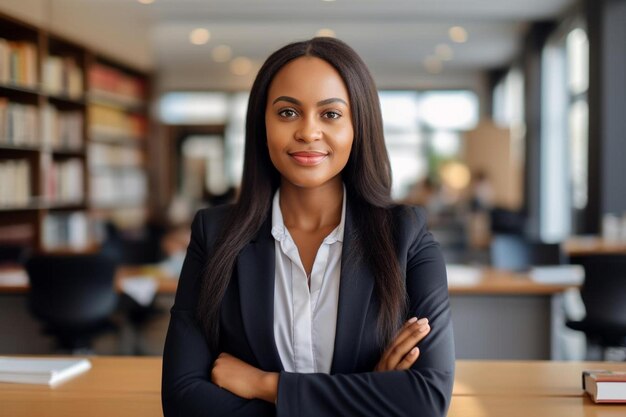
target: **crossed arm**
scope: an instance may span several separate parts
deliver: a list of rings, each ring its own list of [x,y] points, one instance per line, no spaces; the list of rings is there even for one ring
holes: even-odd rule
[[[407,265],[407,290],[410,300],[410,311],[414,316],[428,318],[429,323],[413,321],[407,322],[383,354],[375,368],[370,372],[331,375],[325,374],[267,373],[229,355],[210,351],[194,319],[193,311],[196,277],[203,266],[206,255],[202,219],[197,215],[192,230],[192,235],[168,332],[164,356],[162,398],[165,417],[180,416],[320,416],[328,415],[393,416],[419,415],[425,417],[445,415],[450,400],[454,369],[454,352],[444,264],[439,250],[429,234],[423,229],[409,250]],[[426,332],[417,331],[423,326]],[[419,342],[418,351],[413,350]]]
[[[258,399],[272,403],[276,403],[278,392],[279,373],[262,371],[227,353],[221,353],[214,363],[211,373],[211,381],[216,385],[240,397],[251,400]],[[374,370],[380,372],[395,370],[400,371],[409,369],[419,357],[419,349],[416,345],[427,335],[430,330],[427,318],[418,319],[414,317],[407,321],[387,348],[382,355]]]

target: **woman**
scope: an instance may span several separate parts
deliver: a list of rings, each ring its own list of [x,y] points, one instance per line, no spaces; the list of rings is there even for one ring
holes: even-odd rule
[[[445,268],[439,248],[425,228],[425,217],[419,209],[393,205],[390,198],[391,174],[382,131],[382,121],[376,88],[364,63],[346,43],[330,38],[318,38],[291,44],[273,53],[262,66],[252,87],[247,114],[244,172],[240,197],[235,205],[198,211],[192,225],[192,235],[171,316],[164,354],[162,398],[165,416],[348,416],[445,415],[450,400],[454,369],[454,353]]]

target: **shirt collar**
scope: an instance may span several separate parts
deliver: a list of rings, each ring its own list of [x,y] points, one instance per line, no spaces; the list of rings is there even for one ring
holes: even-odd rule
[[[274,194],[272,206],[272,226],[271,233],[275,240],[282,241],[288,233],[286,226],[285,226],[279,202],[280,188],[278,188]],[[339,225],[325,238],[323,243],[331,244],[338,241],[343,243],[345,222],[346,206],[346,189],[344,184],[343,187],[343,195],[341,219]]]

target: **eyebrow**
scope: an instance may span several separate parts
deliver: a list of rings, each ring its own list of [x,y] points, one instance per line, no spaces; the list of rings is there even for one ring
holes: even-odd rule
[[[340,102],[349,107],[347,102],[344,100],[340,98],[330,98],[322,100],[318,102],[317,101],[317,106],[322,106],[336,102]],[[302,104],[300,101],[292,97],[286,96],[280,96],[274,100],[272,104],[274,104],[280,101],[284,101],[292,103],[301,106]]]

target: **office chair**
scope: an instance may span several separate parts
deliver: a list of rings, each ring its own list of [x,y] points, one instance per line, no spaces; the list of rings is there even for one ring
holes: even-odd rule
[[[90,254],[77,256],[37,255],[27,259],[25,266],[30,280],[29,307],[34,316],[44,323],[44,332],[55,337],[60,348],[76,353],[91,350],[91,338],[100,333],[112,330],[116,327],[110,318],[117,306],[117,295],[114,288],[114,279],[116,268],[116,263],[113,258],[100,254]]]
[[[546,243],[535,241],[530,241],[530,262],[531,266],[539,266],[560,265],[565,263],[565,257],[562,251],[560,243]]]
[[[21,245],[6,245],[2,244],[4,245],[0,245],[0,263],[6,262],[9,263],[22,263],[27,256],[31,248]]]
[[[581,296],[587,314],[581,321],[567,321],[566,326],[572,329],[584,332],[587,338],[588,354],[588,359],[596,359],[589,354],[594,350],[601,349],[603,359],[605,358],[607,347],[626,347],[626,255],[599,255],[586,257],[583,264],[585,271],[585,279],[581,289]]]
[[[102,251],[115,258],[120,264],[127,265],[138,265],[153,264],[162,260],[164,256],[161,247],[161,241],[165,232],[164,227],[155,223],[149,223],[140,230],[135,230],[131,232],[120,230],[114,223],[108,222],[105,225],[105,238],[102,244]]]
[[[523,235],[526,225],[526,218],[523,213],[502,208],[497,207],[490,210],[490,225],[492,234]]]

